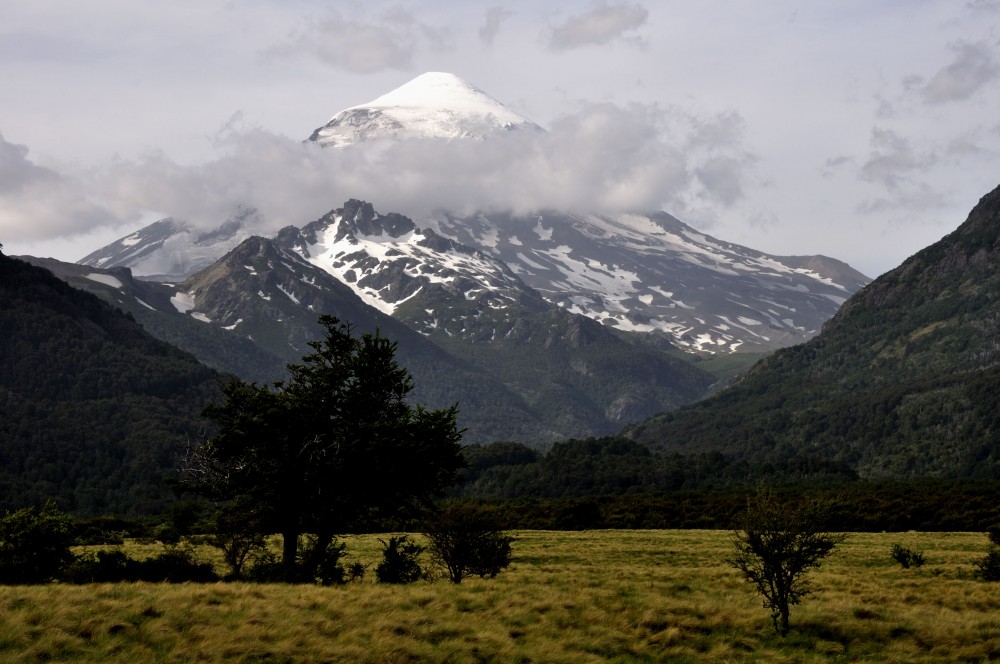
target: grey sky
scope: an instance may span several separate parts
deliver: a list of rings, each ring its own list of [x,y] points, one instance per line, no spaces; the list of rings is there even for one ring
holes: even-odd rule
[[[665,209],[709,234],[775,254],[830,254],[875,277],[956,227],[980,197],[1000,183],[1000,3],[992,0],[697,2],[410,2],[321,2],[317,0],[178,0],[170,4],[131,0],[43,0],[5,4],[0,13],[0,237],[6,251],[74,259],[158,216],[175,215],[210,225],[238,205],[258,205],[271,224],[304,223],[351,197],[369,198],[381,209],[413,214],[423,205]],[[424,71],[454,72],[549,130],[546,136],[520,143],[511,139],[478,151],[456,146],[402,146],[377,155],[330,156],[302,146],[301,141],[339,110],[375,98]]]

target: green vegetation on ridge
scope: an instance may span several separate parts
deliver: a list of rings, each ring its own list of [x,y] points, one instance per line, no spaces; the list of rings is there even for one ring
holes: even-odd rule
[[[732,387],[707,400],[629,427],[625,434],[654,449],[686,453],[716,452],[755,468],[765,477],[788,479],[787,468],[825,468],[833,464],[868,479],[959,478],[1000,478],[1000,344],[996,343],[1000,313],[1000,187],[982,199],[959,229],[917,254],[852,297],[816,338],[798,346],[780,350],[757,364]],[[812,472],[797,479],[812,479]]]
[[[165,511],[173,497],[163,480],[180,459],[186,441],[204,431],[207,423],[198,416],[202,408],[218,393],[217,374],[183,352],[146,334],[137,323],[94,296],[74,289],[44,270],[0,254],[0,407],[0,507],[15,508],[55,500],[61,508],[80,514],[112,513],[134,515]]]

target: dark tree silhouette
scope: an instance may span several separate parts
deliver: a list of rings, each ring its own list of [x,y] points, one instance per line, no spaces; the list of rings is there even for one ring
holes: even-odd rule
[[[188,454],[184,470],[187,485],[205,496],[257,506],[261,525],[283,536],[282,567],[286,580],[312,580],[334,542],[334,535],[364,523],[366,519],[412,515],[452,485],[463,463],[455,407],[431,412],[406,400],[412,388],[412,376],[395,362],[396,343],[375,334],[353,337],[350,326],[330,316],[321,316],[326,338],[310,344],[314,352],[304,357],[302,364],[289,365],[289,381],[260,386],[234,379],[224,387],[225,402],[206,408],[205,415],[219,423],[218,433]],[[298,540],[305,532],[315,535],[314,543],[302,553]]]

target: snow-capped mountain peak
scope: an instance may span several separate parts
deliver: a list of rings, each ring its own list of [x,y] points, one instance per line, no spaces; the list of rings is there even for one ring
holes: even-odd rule
[[[349,200],[344,206],[305,226],[300,231],[290,228],[278,235],[279,243],[296,252],[305,260],[347,284],[366,303],[387,314],[397,315],[401,304],[410,303],[406,321],[424,334],[437,327],[435,311],[446,302],[460,302],[471,309],[501,311],[513,307],[540,310],[547,307],[540,295],[528,287],[502,262],[484,253],[441,236],[429,229],[420,229],[407,217],[393,213],[381,215],[367,202]]]
[[[624,331],[664,333],[683,349],[700,352],[766,351],[804,341],[815,334],[849,296],[870,280],[839,261],[820,256],[790,257],[774,256],[705,235],[666,213],[641,214],[633,213],[577,215],[555,212],[527,215],[492,213],[459,218],[445,212],[420,221],[421,225],[503,261],[523,282],[559,306]]]
[[[540,127],[528,119],[512,111],[483,91],[453,74],[441,72],[427,72],[399,87],[367,103],[347,108],[339,112],[325,125],[315,130],[309,139],[325,147],[344,147],[363,141],[377,139],[484,139],[492,135],[514,130],[542,131]]]

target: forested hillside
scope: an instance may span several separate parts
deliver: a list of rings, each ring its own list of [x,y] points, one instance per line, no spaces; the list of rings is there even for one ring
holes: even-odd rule
[[[918,253],[853,296],[813,341],[779,351],[759,363],[735,386],[706,401],[647,420],[626,430],[628,436],[657,450],[723,454],[730,464],[743,464],[745,476],[804,479],[828,473],[831,464],[868,479],[1000,477],[1000,232],[1000,187],[981,199],[961,228]]]
[[[47,271],[0,254],[0,508],[20,507],[53,499],[63,508],[82,515],[107,513],[140,514],[161,511],[172,496],[162,480],[175,467],[187,439],[200,435],[206,425],[199,413],[218,393],[218,375],[187,354],[151,337],[133,320],[91,294],[74,289]]]

